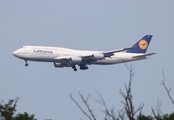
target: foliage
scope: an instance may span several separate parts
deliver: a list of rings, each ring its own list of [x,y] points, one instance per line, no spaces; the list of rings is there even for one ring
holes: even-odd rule
[[[31,115],[27,114],[29,113],[24,112],[23,114],[20,113],[15,116],[14,120],[37,120],[35,119],[33,114]]]
[[[5,117],[6,120],[36,120],[34,117],[34,115],[29,115],[28,113],[24,112],[23,114],[19,113],[16,115],[15,115],[17,103],[19,99],[20,98],[16,97],[15,100],[9,100],[7,103],[3,104],[2,100],[0,103],[0,110],[1,116]]]
[[[165,114],[160,118],[163,120],[174,120],[174,113],[170,114]]]
[[[142,115],[138,117],[137,116],[137,120],[174,120],[174,113],[170,113],[172,114],[165,114],[161,116],[157,119],[158,118],[153,118],[152,116],[148,116]]]
[[[137,117],[137,120],[154,120],[153,117],[149,116],[141,115]]]
[[[2,116],[5,117],[6,120],[12,120],[15,112],[16,112],[16,105],[19,99],[19,98],[14,99],[16,100],[9,100],[8,103],[7,103],[3,105],[2,106],[2,102],[1,101],[0,107],[0,111]]]

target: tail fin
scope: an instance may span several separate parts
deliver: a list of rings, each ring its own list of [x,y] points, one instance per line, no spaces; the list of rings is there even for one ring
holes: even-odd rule
[[[153,35],[146,35],[131,47],[133,48],[126,51],[128,53],[146,53],[146,51],[149,45]]]

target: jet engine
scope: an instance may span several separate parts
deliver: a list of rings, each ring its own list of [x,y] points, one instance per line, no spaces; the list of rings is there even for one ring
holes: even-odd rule
[[[99,53],[97,54],[93,54],[92,56],[92,60],[100,60],[104,59],[104,54],[103,53]]]
[[[57,62],[54,62],[54,66],[57,68],[61,68],[66,67],[62,64]]]
[[[82,58],[80,57],[74,57],[70,58],[70,63],[73,64],[80,64],[82,62]]]

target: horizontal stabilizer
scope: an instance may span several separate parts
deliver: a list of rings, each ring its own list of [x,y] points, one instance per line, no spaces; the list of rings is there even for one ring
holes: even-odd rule
[[[133,58],[137,58],[146,57],[156,54],[157,53],[151,53],[147,54],[139,55],[133,57]]]

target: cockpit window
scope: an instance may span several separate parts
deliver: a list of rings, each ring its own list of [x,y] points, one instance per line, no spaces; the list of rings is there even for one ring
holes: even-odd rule
[[[29,47],[27,46],[22,46],[21,48],[29,49]]]

